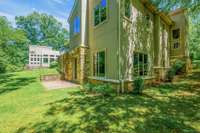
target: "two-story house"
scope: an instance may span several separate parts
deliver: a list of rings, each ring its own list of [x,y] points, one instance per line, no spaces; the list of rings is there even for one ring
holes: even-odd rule
[[[60,61],[63,77],[67,80],[82,83],[85,81],[98,82],[109,82],[118,85],[122,87],[126,86],[133,81],[135,77],[141,76],[146,79],[164,79],[166,72],[170,67],[172,63],[176,58],[188,62],[189,58],[188,50],[187,35],[188,24],[186,15],[186,10],[180,9],[173,12],[167,15],[165,13],[161,12],[147,0],[75,0],[75,2],[68,21],[70,25],[70,40],[69,49],[61,56]]]

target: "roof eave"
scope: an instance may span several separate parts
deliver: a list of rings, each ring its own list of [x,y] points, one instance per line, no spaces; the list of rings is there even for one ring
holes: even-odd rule
[[[68,22],[69,22],[76,7],[78,2],[78,0],[75,0],[72,10],[71,9],[70,14],[68,18]]]

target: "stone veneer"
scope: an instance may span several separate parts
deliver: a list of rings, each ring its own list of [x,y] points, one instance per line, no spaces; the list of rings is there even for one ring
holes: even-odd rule
[[[87,62],[89,62],[88,49],[87,47],[77,47],[79,48],[75,48],[69,52],[64,54],[63,56],[64,56],[63,58],[64,62],[63,66],[65,70],[64,71],[64,79],[70,81],[71,81],[82,84],[87,78],[88,74],[89,75],[88,71],[89,73],[89,66],[88,68],[89,63]],[[73,64],[75,59],[77,59],[77,79],[74,79],[73,76]]]

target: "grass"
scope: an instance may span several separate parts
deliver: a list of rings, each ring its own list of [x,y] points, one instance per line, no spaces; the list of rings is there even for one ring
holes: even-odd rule
[[[94,96],[86,94],[77,89],[65,89],[50,91],[45,91],[39,81],[40,71],[27,71],[2,75],[0,79],[0,132],[4,133],[8,132],[25,133],[29,132],[40,133],[68,132],[71,133],[77,132],[78,133],[83,132],[87,133],[112,132],[118,132],[161,133],[170,133],[168,132],[176,133],[189,132],[193,133],[200,132],[200,71],[196,70],[194,73],[183,78],[178,79],[174,84],[164,84],[147,88],[142,96],[125,95],[105,97],[103,100],[101,96]],[[47,73],[51,73],[50,69]]]

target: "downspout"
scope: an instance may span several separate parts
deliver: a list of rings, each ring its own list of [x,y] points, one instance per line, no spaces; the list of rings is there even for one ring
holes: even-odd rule
[[[119,76],[120,87],[118,91],[119,94],[121,88],[123,91],[124,89],[123,90],[124,86],[124,82],[121,77],[121,0],[118,0],[118,4],[119,2],[118,7],[118,16],[119,14],[118,19],[118,31],[119,29],[118,33],[119,41],[118,47],[119,51],[119,70],[118,75],[119,73],[118,77]]]

